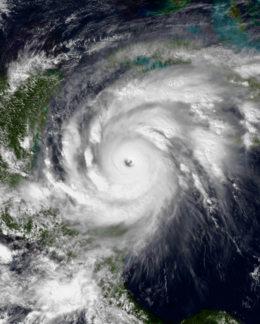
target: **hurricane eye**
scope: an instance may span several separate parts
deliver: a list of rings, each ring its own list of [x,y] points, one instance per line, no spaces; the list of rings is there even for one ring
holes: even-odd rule
[[[133,161],[128,159],[124,160],[125,165],[128,167],[132,167],[133,165]]]

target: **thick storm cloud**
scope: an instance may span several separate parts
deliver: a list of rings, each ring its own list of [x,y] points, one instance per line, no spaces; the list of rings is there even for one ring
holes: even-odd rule
[[[86,317],[96,316],[99,305],[106,307],[98,283],[99,277],[95,271],[95,263],[105,257],[113,257],[121,250],[126,254],[125,269],[115,280],[119,282],[124,279],[129,289],[146,308],[156,307],[158,316],[167,317],[175,308],[177,321],[186,315],[185,308],[176,309],[186,303],[194,313],[200,306],[196,298],[196,294],[203,300],[211,299],[212,288],[209,283],[212,276],[221,284],[226,283],[225,270],[232,265],[233,255],[244,256],[244,247],[250,245],[250,236],[243,232],[243,225],[249,221],[243,210],[248,209],[254,214],[259,203],[259,176],[252,169],[242,168],[240,163],[241,143],[245,154],[250,160],[255,140],[259,135],[259,107],[254,99],[256,95],[247,79],[258,77],[259,57],[251,53],[241,55],[222,48],[191,50],[182,46],[167,53],[168,58],[175,59],[180,54],[190,64],[178,64],[145,72],[135,67],[130,70],[114,67],[108,72],[107,68],[108,60],[98,62],[99,67],[83,69],[67,81],[62,88],[63,95],[53,104],[52,135],[45,138],[46,147],[43,151],[43,161],[40,166],[38,180],[22,182],[19,187],[20,196],[34,209],[58,207],[60,213],[79,234],[65,245],[71,245],[76,253],[73,263],[66,270],[40,255],[35,259],[24,261],[30,269],[35,269],[30,289],[26,291],[25,279],[23,291],[15,292],[13,287],[17,285],[21,277],[7,271],[6,275],[12,284],[12,289],[6,286],[2,290],[8,299],[15,299],[18,304],[22,303],[33,310],[27,317],[26,323],[32,323],[35,318],[54,318],[68,312],[85,309]],[[132,317],[122,310],[120,316],[113,310],[102,312],[103,320],[109,315],[118,323],[121,315],[130,323]],[[178,286],[182,280],[187,280],[190,293],[181,295]],[[87,92],[91,81],[103,88],[95,94]],[[62,123],[57,123],[58,118],[55,114],[55,106],[63,106]],[[125,58],[126,52],[131,57],[131,48],[116,54]],[[109,84],[104,83],[107,72],[114,81]],[[163,43],[156,43],[157,49],[163,51]],[[135,56],[139,55],[137,47],[132,50]],[[85,75],[92,75],[87,83]],[[27,274],[25,264],[21,271]],[[245,195],[250,192],[250,202]],[[206,266],[212,256],[211,266]],[[235,291],[230,290],[229,299]],[[9,259],[7,250],[4,258]],[[57,175],[57,167],[62,171]],[[143,289],[138,285],[143,281]]]

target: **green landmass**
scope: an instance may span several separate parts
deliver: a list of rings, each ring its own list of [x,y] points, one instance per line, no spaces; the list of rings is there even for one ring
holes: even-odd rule
[[[103,296],[107,301],[109,306],[121,308],[126,311],[129,315],[133,315],[137,320],[132,323],[138,323],[140,322],[146,324],[159,323],[164,324],[163,320],[148,312],[141,308],[139,304],[130,296],[123,282],[121,275],[124,270],[124,265],[125,251],[122,251],[115,249],[114,253],[111,257],[105,258],[96,263],[95,272],[98,279],[98,284],[102,291]],[[204,310],[193,317],[183,320],[180,324],[242,324],[234,317],[224,312],[218,312],[211,310]]]
[[[241,12],[238,8],[235,2],[232,0],[231,3],[232,5],[228,12],[226,14],[237,22],[239,26],[239,29],[241,32],[245,30],[245,26],[243,20],[242,21],[242,16]]]
[[[260,97],[260,83],[258,79],[253,77],[245,80],[246,81],[247,81],[249,85],[249,87],[253,96],[254,101],[259,101]]]
[[[26,207],[26,203],[22,201],[14,213],[12,201],[8,201],[2,207],[0,211],[0,230],[3,234],[21,238],[31,242],[42,242],[52,255],[57,258],[62,262],[68,263],[78,257],[79,251],[87,251],[90,247],[93,250],[94,237],[107,238],[118,237],[124,234],[126,230],[124,226],[120,225],[97,229],[89,235],[87,239],[84,237],[80,238],[80,234],[75,230],[71,228],[71,224],[63,220],[58,209],[43,209],[34,213]],[[131,316],[132,323],[156,324],[163,324],[164,321],[141,307],[133,297],[129,294],[122,277],[124,270],[124,261],[126,254],[125,250],[114,249],[111,256],[101,258],[96,262],[94,270],[94,275],[102,292],[104,302],[110,307],[118,308],[124,311]],[[205,310],[193,317],[185,320],[179,324],[242,324],[233,317],[225,313],[219,313],[212,311]],[[121,319],[123,324],[125,320]]]
[[[260,10],[259,12],[260,6],[260,1],[258,0],[255,1],[251,3],[248,3],[244,4],[244,8],[245,7],[247,11],[250,15],[253,20],[252,26],[260,26]]]
[[[228,75],[227,75],[229,82],[230,82],[234,85],[233,86],[240,88],[240,90],[242,86],[245,90],[245,87],[249,90],[250,94],[250,100],[255,102],[259,102],[260,98],[260,82],[257,77],[243,78],[237,74],[235,75],[231,73]]]
[[[234,139],[237,145],[238,144],[240,147],[245,148],[246,148],[246,145],[245,147],[244,142],[242,138],[244,135],[245,134],[237,134],[229,137],[233,139]],[[253,151],[260,150],[260,142],[259,138],[255,137],[254,139],[253,137],[253,144],[249,147],[250,151]]]
[[[252,150],[256,150],[260,149],[260,141],[256,136],[253,141],[253,143],[250,148]]]
[[[185,320],[180,323],[183,324],[241,324],[241,322],[234,318],[234,317],[223,312],[223,313],[218,312],[210,310],[203,310],[203,311],[191,318]]]
[[[180,59],[174,59],[176,60],[169,59],[164,62],[162,62],[153,58],[148,57],[144,56],[138,56],[134,61],[120,64],[131,67],[140,67],[139,72],[145,73],[156,69],[162,69],[175,64],[190,64],[190,62],[188,61],[184,61]]]
[[[120,225],[90,230],[82,236],[75,230],[71,228],[71,224],[63,219],[60,214],[58,209],[42,209],[37,212],[32,212],[22,200],[18,206],[10,200],[3,204],[0,210],[0,230],[4,235],[8,235],[12,237],[23,239],[29,242],[41,242],[52,255],[62,262],[69,263],[79,256],[79,253],[86,251],[89,249],[100,248],[98,243],[99,239],[119,237],[125,234],[126,230],[125,225]],[[163,324],[162,321],[152,314],[142,309],[134,299],[129,294],[123,282],[122,275],[124,268],[125,251],[115,249],[112,256],[104,258],[100,258],[96,263],[94,271],[96,279],[104,297],[104,302],[107,302],[107,306],[114,307],[124,310],[128,314],[132,316],[132,323],[140,324],[140,322],[146,324],[154,323]],[[124,323],[122,318],[122,324]]]
[[[29,240],[31,242],[40,242],[47,248],[51,248],[52,253],[56,254],[62,260],[69,262],[72,258],[76,257],[76,250],[73,246],[73,238],[78,236],[79,233],[75,230],[71,229],[69,222],[62,219],[58,209],[48,208],[50,209],[42,209],[37,212],[32,212],[22,201],[19,207],[14,209],[14,205],[9,201],[4,203],[0,210],[0,230],[3,234],[18,238]]]
[[[200,50],[200,48],[194,44],[188,41],[176,40],[170,42],[150,42],[137,44],[133,45],[117,50],[109,55],[105,64],[105,68],[110,68],[114,67],[118,65],[122,65],[130,67],[138,73],[145,73],[152,70],[157,69],[165,68],[172,65],[179,64],[190,64],[191,62],[189,58],[185,57],[185,52],[189,51],[190,52]]]
[[[7,78],[0,79],[0,182],[14,186],[18,183],[20,178],[26,177],[36,163],[38,146],[41,139],[48,116],[49,111],[48,107],[48,103],[53,94],[58,90],[61,85],[62,79],[61,75],[57,71],[46,73],[40,73],[31,76],[24,82],[13,92]]]
[[[249,35],[244,22],[242,18],[242,15],[234,0],[213,0],[212,7],[212,15],[211,13],[212,20],[212,24],[216,35],[223,44],[225,46],[231,48],[231,49],[235,47],[239,49],[248,48],[256,49],[260,46],[255,42],[248,41],[248,37]]]
[[[98,279],[98,284],[102,291],[103,296],[106,300],[109,306],[119,308],[123,310],[128,314],[134,316],[132,323],[135,324],[139,323],[150,324],[163,324],[163,321],[162,321],[154,315],[148,312],[141,308],[137,302],[130,296],[125,286],[121,277],[124,270],[124,265],[125,251],[121,251],[116,249],[115,248],[113,256],[103,259],[96,263],[95,272]],[[122,318],[122,324],[124,323]]]

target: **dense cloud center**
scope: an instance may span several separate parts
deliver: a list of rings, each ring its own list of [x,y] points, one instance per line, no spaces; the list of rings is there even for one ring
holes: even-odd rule
[[[118,246],[128,255],[125,268],[130,270],[137,260],[139,272],[133,280],[152,278],[158,269],[163,266],[166,258],[175,250],[183,256],[185,271],[195,278],[193,271],[194,255],[199,255],[200,229],[208,228],[206,239],[212,249],[224,245],[231,236],[229,230],[237,230],[230,215],[225,189],[236,177],[232,164],[236,163],[239,146],[237,137],[245,150],[249,150],[255,138],[259,136],[259,109],[247,78],[258,78],[257,69],[252,69],[251,60],[257,65],[257,57],[245,56],[242,61],[240,56],[230,51],[210,48],[196,52],[182,49],[182,54],[190,60],[190,64],[178,64],[165,68],[136,74],[134,70],[124,71],[121,76],[93,96],[87,96],[86,71],[79,72],[63,86],[65,99],[61,98],[54,104],[61,105],[64,115],[69,115],[59,128],[55,124],[52,136],[48,136],[41,173],[40,181],[24,181],[18,189],[20,197],[36,210],[40,207],[49,208],[58,206],[62,219],[66,219],[79,235],[73,240],[77,253],[75,266],[72,270],[75,290],[79,297],[73,310],[101,300],[101,292],[93,276],[94,266],[102,257],[114,256]],[[45,306],[50,317],[54,317],[64,311],[63,305],[69,304],[74,297],[68,292],[68,297],[59,299],[53,308],[55,297],[48,289],[43,290],[42,286],[50,286],[64,278],[63,270],[54,270],[34,286],[35,292],[26,298],[28,303],[36,296],[38,309]],[[234,183],[229,191],[238,190],[238,185]],[[100,74],[97,68],[92,77],[100,81],[95,73]],[[64,289],[71,292],[71,282]],[[115,228],[120,230],[118,236],[113,234]],[[89,293],[82,292],[81,283]],[[67,242],[66,248],[71,249],[71,242]],[[63,289],[57,284],[57,292]],[[64,173],[56,171],[58,166]],[[238,252],[239,248],[233,240]],[[39,299],[39,291],[43,293]]]
[[[223,69],[216,73],[215,66],[206,70],[202,68],[200,62],[199,66],[186,67],[185,65],[151,72],[142,76],[119,80],[116,84],[104,90],[91,104],[96,114],[86,126],[88,130],[87,144],[84,149],[87,181],[79,181],[80,192],[92,197],[91,202],[84,198],[84,204],[90,213],[95,199],[94,212],[101,216],[95,216],[96,224],[114,224],[122,222],[133,223],[153,210],[154,217],[158,217],[166,201],[174,201],[174,196],[189,187],[188,183],[192,181],[206,201],[208,196],[200,182],[194,159],[202,166],[216,186],[225,180],[224,162],[230,157],[227,147],[234,144],[232,136],[241,129],[239,117],[234,116],[230,117],[230,111],[237,105],[242,106],[244,100],[237,101],[237,90],[227,78]],[[64,130],[63,142],[65,162],[71,176],[70,181],[74,183],[79,176],[73,165],[79,148],[85,145],[79,134],[78,126],[83,118],[85,112],[81,109]],[[182,152],[192,151],[192,161]],[[242,89],[242,93],[246,101],[246,89]],[[133,213],[133,203],[136,209]]]

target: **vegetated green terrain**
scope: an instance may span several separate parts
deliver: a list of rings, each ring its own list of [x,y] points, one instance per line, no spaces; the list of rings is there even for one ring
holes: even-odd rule
[[[0,182],[9,184],[13,186],[18,182],[21,177],[26,177],[36,162],[36,153],[48,116],[48,103],[51,97],[60,87],[62,79],[59,73],[55,71],[50,73],[33,75],[29,78],[13,92],[7,78],[0,79]],[[0,207],[0,231],[6,235],[13,235],[31,241],[40,241],[62,260],[68,262],[77,257],[78,249],[86,249],[93,243],[91,238],[77,238],[80,234],[75,230],[71,229],[69,223],[64,221],[60,214],[58,209],[43,209],[37,212],[33,212],[27,208],[26,204],[22,202],[14,213],[11,200]],[[109,306],[121,308],[133,317],[133,323],[140,321],[144,323],[164,323],[152,314],[142,309],[138,304],[129,294],[124,284],[122,277],[124,266],[125,251],[115,250],[112,256],[100,260],[96,263],[95,270],[99,286]],[[139,67],[143,73],[175,64],[190,64],[189,60],[181,56],[181,49],[186,48],[192,50],[199,50],[191,43],[176,40],[159,49],[161,43],[151,42],[144,48],[150,56],[140,53],[137,47],[132,46],[115,52],[107,59],[111,67],[117,64],[121,64],[133,67]],[[191,318],[185,320],[180,324],[239,324],[240,322],[233,317],[225,313],[218,313],[214,311],[205,310]],[[114,237],[124,234],[125,228],[115,227],[99,233],[94,233],[93,236],[103,237],[110,236]],[[259,85],[248,79],[250,87],[258,94]],[[256,137],[254,144],[257,148],[260,144],[260,141]]]
[[[255,0],[254,2],[244,4],[244,8],[245,7],[247,11],[250,15],[253,20],[252,26],[260,26],[260,11],[259,13],[260,6],[260,2],[259,0]]]
[[[103,259],[96,263],[95,272],[98,279],[98,283],[102,291],[103,296],[107,301],[109,306],[118,308],[122,309],[129,314],[133,316],[133,323],[156,324],[163,324],[163,321],[162,321],[154,315],[148,312],[141,308],[138,304],[129,294],[125,286],[122,278],[122,274],[124,271],[124,263],[125,251],[115,250],[113,256]]]
[[[223,312],[218,312],[210,310],[203,310],[198,314],[191,318],[186,319],[180,323],[183,324],[241,324],[241,322],[234,318],[234,317]]]
[[[124,271],[124,263],[125,251],[122,251],[115,249],[113,256],[103,259],[96,263],[95,271],[98,281],[98,283],[102,291],[104,297],[108,302],[109,306],[114,306],[123,309],[130,315],[134,315],[135,318],[145,324],[159,323],[163,324],[165,320],[157,318],[157,317],[141,308],[139,304],[130,296],[123,282],[122,275]],[[218,312],[211,310],[203,310],[198,314],[191,318],[186,319],[178,324],[240,324],[242,323],[232,316],[223,312]],[[133,323],[136,323],[133,319]]]
[[[260,141],[256,136],[253,141],[253,145],[249,148],[252,150],[255,150],[260,148]]]
[[[73,240],[78,234],[77,231],[70,228],[70,224],[61,217],[58,209],[48,208],[50,209],[42,209],[39,211],[33,211],[27,206],[25,202],[21,201],[19,205],[15,205],[11,200],[3,204],[0,210],[0,230],[3,234],[27,240],[30,242],[40,242],[54,254],[60,257],[60,260],[69,261],[76,256],[75,252],[78,246]]]
[[[0,182],[9,184],[14,187],[21,177],[26,177],[36,162],[36,156],[38,145],[44,130],[49,111],[48,107],[48,103],[51,97],[60,87],[62,80],[61,76],[58,72],[55,71],[44,74],[40,73],[31,76],[14,91],[9,83],[7,78],[0,79]]]
[[[176,40],[170,42],[150,42],[137,44],[133,45],[117,50],[109,55],[105,64],[105,67],[108,68],[114,67],[117,65],[121,65],[128,66],[135,69],[139,73],[144,73],[156,69],[166,68],[166,67],[177,64],[190,64],[191,62],[187,55],[187,51],[190,52],[199,50],[200,48],[196,45],[188,41]]]
[[[89,231],[85,234],[79,233],[75,230],[71,228],[71,224],[65,221],[58,209],[43,209],[37,212],[33,212],[25,202],[21,201],[18,206],[12,200],[5,202],[0,210],[0,230],[3,234],[22,239],[32,243],[35,242],[42,242],[51,255],[61,262],[66,264],[78,259],[83,252],[92,249],[99,248],[99,239],[105,238],[118,237],[125,233],[125,228],[118,226]],[[122,276],[124,269],[124,263],[125,251],[115,250],[112,256],[98,259],[96,263],[94,273],[99,286],[101,288],[104,299],[108,307],[115,307],[124,311],[132,317],[132,323],[157,323],[163,324],[163,322],[152,314],[142,309],[134,299],[129,294],[124,284]]]
[[[240,32],[245,30],[245,26],[243,20],[242,21],[242,16],[241,12],[236,5],[236,3],[232,0],[231,3],[231,7],[227,13],[227,15],[233,19],[238,23]]]

